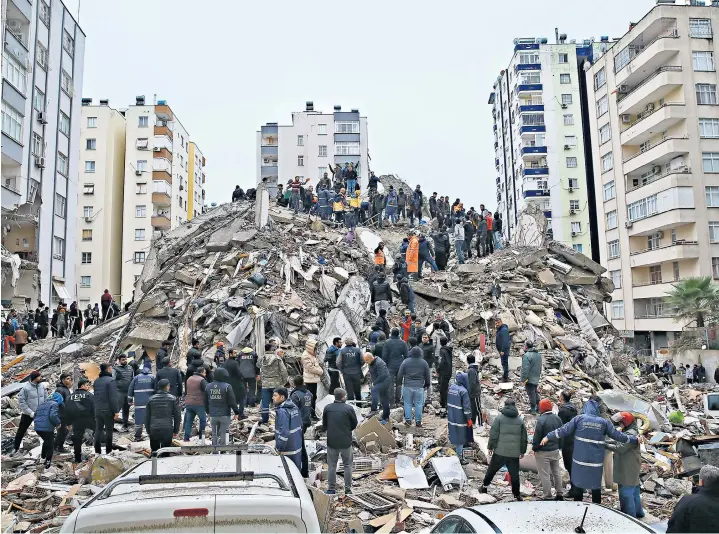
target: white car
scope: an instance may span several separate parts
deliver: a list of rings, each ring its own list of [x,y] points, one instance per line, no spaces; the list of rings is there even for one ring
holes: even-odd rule
[[[320,531],[317,515],[310,495],[296,465],[282,456],[248,453],[242,454],[236,446],[218,447],[229,454],[202,454],[156,458],[140,463],[109,483],[103,490],[72,513],[62,526],[61,533],[85,532],[265,532],[306,533]],[[157,452],[210,452],[212,447],[168,447]]]
[[[656,532],[647,525],[617,510],[597,504],[571,501],[523,501],[477,506],[458,509],[443,518],[430,532],[438,534],[463,533],[491,534],[524,532],[533,534],[540,533],[565,533],[584,532],[591,534],[604,532],[609,533],[639,533]],[[581,526],[583,530],[574,530]]]

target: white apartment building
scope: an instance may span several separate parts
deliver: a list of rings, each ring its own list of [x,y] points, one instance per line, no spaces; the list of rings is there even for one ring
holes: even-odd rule
[[[125,111],[126,135],[122,254],[123,263],[120,301],[124,303],[132,299],[135,282],[140,275],[153,239],[161,237],[165,232],[182,224],[201,211],[194,204],[198,198],[204,199],[204,171],[205,159],[199,151],[191,153],[190,135],[164,99],[146,105],[144,96],[137,96],[135,105]],[[195,155],[202,160],[195,163]],[[194,180],[188,182],[190,174]],[[195,178],[195,170],[200,178]]]
[[[80,168],[78,186],[80,190],[77,215],[77,248],[74,252],[78,283],[77,300],[81,309],[100,302],[100,298],[106,288],[119,302],[122,267],[123,207],[125,172],[125,147],[126,137],[125,118],[122,112],[110,107],[108,100],[100,100],[100,105],[92,105],[92,99],[82,98],[82,125],[80,139]]]
[[[205,197],[206,193],[204,187],[206,179],[204,170],[205,162],[205,158],[202,152],[195,142],[191,141],[189,149],[188,192],[187,221],[200,214],[204,211]]]
[[[583,113],[586,101],[583,65],[609,47],[608,38],[596,43],[592,39],[576,42],[557,32],[556,43],[552,44],[545,38],[522,38],[514,40],[514,52],[507,69],[502,71],[493,86],[488,102],[492,106],[498,210],[504,220],[503,231],[507,239],[513,236],[519,213],[529,202],[538,205],[548,220],[550,237],[588,255],[592,256],[592,227],[594,207],[593,171],[587,134],[583,125]]]
[[[330,177],[329,166],[348,163],[359,164],[358,174],[360,183],[365,187],[369,176],[368,163],[368,147],[367,118],[360,116],[359,110],[343,111],[339,105],[334,106],[334,111],[330,114],[315,111],[313,102],[307,101],[305,111],[292,113],[292,125],[279,125],[275,122],[264,124],[257,133],[257,184],[266,177],[272,191],[276,189],[277,182],[285,184],[296,176],[311,178],[314,186],[326,171]]]
[[[33,294],[23,296],[27,305],[35,307],[39,299],[50,305],[60,299],[71,302],[77,296],[75,273],[76,226],[78,163],[81,113],[80,94],[82,86],[85,43],[85,34],[61,0],[8,0],[3,2],[2,115],[2,243],[5,248],[38,265],[38,280],[33,283]]]
[[[689,277],[712,275],[719,279],[719,104],[717,93],[716,55],[718,50],[713,35],[714,28],[719,28],[719,10],[711,7],[687,5],[657,5],[587,71],[593,158],[598,215],[598,237],[601,259],[616,287],[606,311],[615,327],[634,340],[635,347],[655,350],[670,346],[675,336],[685,325],[674,321],[672,312],[663,301],[673,282]]]

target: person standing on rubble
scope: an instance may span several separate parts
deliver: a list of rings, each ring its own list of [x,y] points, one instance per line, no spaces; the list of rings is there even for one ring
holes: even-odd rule
[[[397,220],[407,218],[407,195],[400,186],[397,196]],[[411,207],[410,212],[411,214]]]
[[[437,272],[438,268],[433,255],[433,251],[430,242],[423,235],[418,238],[419,265],[418,266],[418,277],[422,278],[422,269],[425,262],[429,264],[433,272]]]
[[[353,407],[346,404],[347,393],[342,388],[337,388],[334,392],[334,402],[326,406],[323,411],[322,428],[327,434],[328,488],[325,493],[329,495],[336,495],[336,479],[337,463],[341,456],[343,463],[345,494],[351,494],[353,457],[352,440],[352,432],[358,426],[357,416]]]
[[[407,277],[402,277],[399,281],[399,290],[401,302],[408,307],[410,313],[415,313],[415,295],[414,291],[411,286]]]
[[[368,181],[368,189],[371,190],[375,190],[375,192],[378,188],[379,178],[375,175],[374,171],[370,171],[370,175]]]
[[[466,374],[458,372],[456,376],[456,380],[449,388],[447,398],[448,439],[454,445],[455,451],[462,465],[467,465],[468,461],[463,458],[462,453],[469,440],[468,439],[469,434],[473,432],[472,427],[472,412],[468,390],[468,379]]]
[[[675,506],[668,523],[667,533],[692,533],[719,532],[719,474],[719,468],[712,465],[704,465],[699,472],[699,485],[696,492],[689,495],[684,495]]]
[[[345,189],[343,188],[334,196],[333,203],[333,210],[335,218],[335,222],[339,225],[344,224],[345,206],[346,201],[345,194]]]
[[[63,396],[58,392],[54,392],[39,406],[34,418],[34,423],[35,431],[42,440],[41,459],[45,460],[44,465],[45,469],[50,469],[54,450],[55,430],[61,423],[59,412],[60,407],[63,403]]]
[[[303,377],[298,375],[293,378],[293,383],[294,387],[290,394],[289,399],[298,409],[301,421],[301,463],[299,467],[303,478],[308,478],[309,474],[309,461],[305,444],[305,433],[312,423],[312,415],[314,408],[314,396],[306,387]]]
[[[451,379],[453,364],[452,360],[453,356],[453,349],[447,337],[442,337],[440,340],[440,347],[439,358],[437,366],[439,381],[440,406],[446,410],[447,408],[449,383]]]
[[[434,243],[435,254],[435,258],[438,270],[442,271],[446,270],[448,260],[450,252],[450,242],[446,227],[440,224],[440,229],[437,233],[430,235]]]
[[[389,404],[389,391],[390,379],[388,370],[385,362],[370,352],[364,353],[364,360],[368,365],[372,382],[372,386],[371,390],[372,396],[372,400],[371,413],[375,414],[378,408],[378,402],[382,407],[382,415],[380,421],[383,425],[388,422],[390,409]]]
[[[417,427],[422,427],[422,413],[424,405],[425,389],[428,388],[431,382],[431,377],[429,367],[427,363],[423,358],[423,354],[422,350],[419,346],[416,338],[410,337],[409,341],[410,347],[408,358],[403,361],[397,373],[397,380],[402,382],[402,395],[404,406],[404,420],[405,426],[411,426],[412,418],[412,408],[414,407],[415,423]]]
[[[503,248],[502,243],[502,222],[501,217],[498,211],[494,215],[494,219],[493,224],[494,230],[493,241],[495,250],[500,250]]]
[[[410,216],[410,228],[414,226],[414,220],[416,217],[418,226],[421,222],[422,216],[423,193],[419,184],[418,184],[412,194]]]
[[[289,399],[288,390],[284,387],[278,387],[273,392],[272,401],[276,411],[274,432],[275,436],[275,447],[277,451],[281,456],[285,456],[290,460],[295,463],[298,469],[302,470],[302,451],[303,447],[302,426],[302,421],[298,407]],[[309,475],[301,475],[306,478]]]
[[[399,336],[399,329],[395,327],[391,331],[391,335],[384,345],[382,358],[387,365],[390,376],[390,384],[389,388],[390,398],[390,402],[395,406],[399,403],[401,392],[401,382],[398,378],[399,368],[408,355],[408,350],[407,345]]]
[[[468,389],[472,414],[472,421],[474,425],[483,426],[483,421],[481,407],[481,383],[480,383],[482,375],[474,354],[469,354],[467,357],[468,369],[467,373],[468,381]]]
[[[266,352],[258,361],[260,368],[260,375],[262,384],[261,395],[261,404],[260,411],[263,425],[269,421],[270,406],[273,393],[276,388],[284,387],[288,383],[289,377],[287,369],[284,360],[285,351],[279,348],[272,352]]]
[[[577,408],[571,403],[572,391],[561,391],[560,398],[562,403],[559,407],[557,414],[563,425],[566,424],[579,414]],[[574,435],[563,438],[561,447],[562,453],[563,464],[571,479],[571,473],[573,460],[574,440]],[[574,486],[572,482],[570,492],[564,495],[565,498],[573,498],[574,494]]]
[[[208,384],[205,393],[205,408],[211,420],[212,438],[212,447],[227,445],[227,436],[232,416],[230,412],[234,412],[237,417],[239,414],[238,403],[231,386],[228,382],[228,372],[223,368],[219,368],[215,373],[215,380]]]
[[[510,352],[510,338],[508,326],[503,323],[502,319],[498,317],[495,322],[496,328],[496,334],[495,345],[500,355],[500,359],[503,370],[502,380],[506,382],[508,379],[509,366],[508,368],[508,360]]]
[[[86,430],[94,428],[94,417],[95,411],[93,394],[89,391],[91,384],[89,380],[83,377],[78,381],[78,387],[70,396],[65,407],[67,417],[68,425],[72,427],[72,438],[74,454],[74,463],[79,464],[82,460],[82,445]]]
[[[147,430],[150,441],[150,446],[152,453],[161,448],[172,446],[173,435],[177,435],[180,429],[181,419],[181,415],[178,398],[170,393],[170,382],[166,379],[160,379],[157,384],[157,388],[158,392],[152,395],[149,399],[146,406],[146,412]]]
[[[535,458],[543,492],[542,500],[552,500],[563,501],[562,486],[562,478],[559,463],[559,450],[563,444],[563,439],[549,442],[544,445],[540,444],[542,437],[562,426],[562,420],[552,413],[552,402],[546,398],[539,401],[539,407],[540,415],[536,421],[532,447]],[[553,498],[551,492],[553,486],[557,495]]]
[[[192,360],[197,359],[197,358],[202,359],[202,353],[200,349],[200,343],[198,339],[194,338],[191,341],[191,347],[188,351],[186,357],[187,362],[188,366],[191,364]]]
[[[454,225],[454,234],[455,250],[458,260],[459,264],[464,264],[464,255],[463,257],[465,238],[465,233],[463,225],[461,219],[457,218]]]
[[[409,238],[408,246],[406,252],[406,259],[408,276],[413,279],[417,279],[419,275],[419,241],[418,237],[413,230]]]
[[[486,246],[487,236],[487,223],[483,215],[484,214],[479,214],[479,219],[477,231],[477,238],[476,245],[477,257],[483,257],[489,254]]]
[[[340,372],[337,366],[337,361],[342,341],[340,337],[334,337],[332,343],[332,345],[327,348],[324,358],[324,362],[327,366],[330,382],[329,394],[333,394],[335,390],[340,387]]]
[[[108,312],[112,301],[112,296],[107,288],[105,289],[101,297],[100,304],[102,309],[102,313],[101,317],[103,322],[107,319]]]
[[[301,358],[303,383],[311,395],[311,418],[315,413],[317,390],[318,384],[324,374],[324,370],[320,364],[315,354],[315,344],[308,341],[302,354]]]
[[[338,367],[342,374],[347,394],[349,400],[361,400],[362,361],[362,353],[352,338],[348,337],[344,340],[344,347],[339,351],[338,362]]]
[[[164,340],[161,344],[161,348],[157,351],[155,360],[156,362],[156,371],[159,372],[165,365],[165,358],[169,357],[169,351],[172,344],[169,340]]]
[[[428,364],[430,371],[430,380],[427,386],[427,393],[424,400],[425,405],[431,401],[432,392],[431,373],[436,364],[435,354],[437,353],[434,343],[427,332],[423,332],[421,339],[422,341],[419,346],[422,351],[424,361]]]
[[[236,185],[235,189],[233,191],[231,199],[232,202],[238,202],[244,198],[244,192],[239,185]]]
[[[642,459],[639,445],[630,443],[618,444],[614,441],[608,440],[605,447],[613,452],[613,480],[618,486],[620,509],[623,513],[635,518],[641,518],[645,516],[641,501],[640,492],[641,481],[639,475],[640,475]],[[611,418],[613,422],[619,423],[621,429],[626,435],[639,436],[637,424],[634,416],[629,412],[618,412]]]
[[[58,430],[57,437],[55,441],[54,447],[57,452],[63,453],[67,452],[64,445],[69,432],[69,427],[70,425],[66,412],[67,403],[71,395],[72,381],[72,376],[66,373],[62,373],[58,382],[56,385],[56,391],[62,396],[63,402],[60,404],[59,413],[61,424]]]
[[[390,184],[389,190],[386,196],[385,203],[385,209],[387,218],[391,224],[397,223],[398,217],[399,195]]]
[[[493,218],[491,212],[485,210],[485,218],[487,225],[487,235],[485,243],[485,254],[493,254],[494,250],[494,224]]]
[[[106,455],[111,453],[113,445],[114,418],[118,410],[118,404],[117,389],[113,375],[113,370],[111,364],[107,363],[101,363],[99,377],[93,382],[95,413],[95,423],[94,446],[96,454],[101,454],[101,438],[104,432],[106,447]]]
[[[525,351],[522,360],[521,374],[520,381],[524,386],[528,396],[530,407],[530,415],[536,415],[539,401],[538,396],[537,389],[541,375],[542,367],[542,358],[539,352],[536,350],[532,341],[525,342]]]
[[[220,366],[227,371],[228,375],[227,381],[232,388],[237,402],[239,411],[238,420],[246,419],[244,412],[246,404],[246,391],[242,374],[240,369],[240,365],[237,360],[237,350],[231,349],[229,354],[229,358]]]
[[[472,240],[474,236],[475,232],[475,228],[471,220],[470,215],[466,215],[463,223],[465,240],[464,238],[464,247],[463,251],[468,259],[472,259]]]
[[[385,204],[386,200],[384,195],[376,191],[371,194],[372,218],[376,218],[377,227],[381,229],[383,226],[383,220],[384,216],[383,212],[385,208]]]
[[[327,220],[330,218],[331,210],[329,192],[328,187],[322,184],[322,181],[318,187],[317,197],[318,199],[318,205],[320,217],[323,220]]]
[[[166,356],[162,366],[156,374],[156,378],[158,382],[163,379],[167,379],[170,385],[169,392],[170,393],[179,399],[182,397],[183,390],[184,378],[180,370],[174,367],[170,360],[170,358]]]
[[[216,349],[214,357],[214,361],[216,366],[222,366],[227,359],[225,351],[224,344],[221,340],[216,343]]]
[[[502,466],[506,466],[510,476],[512,492],[516,500],[522,500],[520,492],[519,460],[524,457],[527,447],[527,430],[523,420],[520,416],[513,399],[507,397],[504,407],[492,423],[490,433],[488,448],[490,456],[490,461],[482,485],[479,489],[480,493],[486,493],[489,485],[497,472]]]
[[[240,370],[247,396],[247,407],[254,407],[257,402],[257,383],[260,378],[260,370],[257,365],[258,359],[257,354],[251,347],[244,347],[239,356],[239,360]]]
[[[637,444],[639,438],[624,434],[616,430],[610,422],[601,417],[597,398],[594,396],[585,403],[582,413],[558,429],[546,435],[540,443],[543,447],[551,440],[557,440],[571,435],[575,436],[575,445],[573,453],[573,464],[571,474],[571,480],[575,487],[574,501],[582,501],[584,491],[591,490],[592,502],[600,505],[603,467],[605,452],[605,437],[608,436],[622,443],[631,442]]]
[[[40,372],[35,370],[30,373],[28,381],[24,383],[18,394],[18,403],[22,413],[14,439],[14,449],[13,456],[18,454],[24,437],[28,429],[33,422],[34,418],[39,406],[44,403],[47,397],[47,392]]]
[[[433,192],[432,196],[428,199],[430,215],[432,219],[436,218],[438,213],[437,208],[438,199],[437,198],[437,192]]]
[[[139,442],[142,438],[142,432],[145,421],[146,405],[150,398],[154,394],[156,387],[156,382],[155,378],[151,373],[151,365],[146,361],[141,373],[133,378],[128,389],[128,401],[135,406],[134,416],[135,430],[135,440]]]
[[[413,321],[412,314],[411,310],[407,309],[404,313],[404,320],[400,324],[402,331],[402,340],[406,343],[408,342],[413,325]]]
[[[131,383],[135,375],[133,366],[129,364],[127,354],[121,354],[118,359],[118,365],[112,367],[112,376],[117,392],[118,403],[122,412],[122,428],[123,432],[127,432],[129,428],[129,413],[130,405],[128,401],[128,391]]]
[[[379,272],[371,286],[371,301],[374,305],[376,314],[379,315],[380,310],[388,310],[392,304],[393,298],[391,289],[384,272]]]
[[[185,410],[184,431],[184,441],[188,442],[190,438],[195,416],[199,418],[199,429],[198,433],[202,444],[204,444],[207,413],[205,406],[205,392],[207,388],[207,383],[205,379],[205,369],[202,367],[194,371],[194,373],[186,382]]]
[[[384,270],[386,265],[386,259],[384,249],[385,246],[383,242],[380,241],[378,245],[374,251],[374,263],[376,267],[381,267],[382,270]]]

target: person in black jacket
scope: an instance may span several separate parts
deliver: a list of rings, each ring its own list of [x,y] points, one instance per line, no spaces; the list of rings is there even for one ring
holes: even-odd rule
[[[340,387],[340,372],[337,366],[337,359],[342,343],[341,337],[334,337],[332,343],[332,345],[325,351],[324,362],[327,366],[330,382],[329,394],[333,394],[334,390]]]
[[[472,250],[471,243],[475,233],[475,228],[473,224],[469,215],[467,215],[463,224],[465,233],[464,250],[467,258],[472,258]]]
[[[398,383],[397,376],[401,364],[408,355],[408,348],[406,343],[399,337],[400,331],[396,327],[392,329],[390,338],[385,343],[383,348],[382,359],[387,365],[390,376],[389,396],[390,402],[395,406],[399,403],[401,392],[401,383]]]
[[[122,411],[122,417],[123,431],[126,432],[130,429],[128,426],[130,405],[128,399],[128,389],[136,373],[134,367],[128,363],[128,358],[126,354],[121,354],[118,359],[118,365],[114,366],[112,370],[112,376],[114,380],[117,391],[118,403]]]
[[[389,308],[393,300],[392,292],[389,284],[383,272],[379,272],[371,287],[371,301],[374,305],[376,314],[379,315],[380,310],[384,309],[385,310]]]
[[[154,394],[149,400],[146,406],[145,419],[149,437],[151,450],[153,452],[163,447],[168,447],[172,445],[172,437],[179,432],[181,419],[181,414],[177,397],[169,393],[170,387],[170,381],[166,379],[161,379],[158,383],[158,393]]]
[[[472,420],[474,425],[482,426],[483,420],[481,410],[481,383],[480,385],[481,373],[478,364],[474,355],[472,354],[467,356],[468,369],[467,374],[469,387],[468,391],[470,400],[470,404],[472,412]]]
[[[227,382],[231,385],[238,405],[239,411],[238,420],[246,419],[244,412],[246,404],[246,390],[239,363],[237,359],[238,355],[236,349],[230,349],[227,360],[221,366],[228,372],[228,378]]]
[[[536,462],[543,492],[543,500],[553,500],[551,490],[553,486],[556,493],[554,500],[560,501],[564,499],[562,495],[562,479],[559,464],[559,451],[562,445],[563,439],[549,441],[545,445],[541,445],[542,437],[559,428],[563,425],[562,420],[552,413],[552,404],[550,400],[545,398],[538,402],[540,415],[536,422],[532,447],[535,454]]]
[[[442,337],[440,340],[440,344],[439,361],[437,362],[437,366],[439,377],[439,382],[440,404],[442,408],[447,408],[447,400],[449,384],[452,374],[452,347],[448,345],[449,341],[447,337]]]
[[[169,349],[172,343],[168,340],[162,341],[161,348],[157,352],[155,360],[156,362],[156,369],[158,372],[159,377],[159,372],[165,365],[164,360],[169,357]]]
[[[114,426],[114,419],[115,415],[118,411],[118,406],[117,389],[115,381],[112,377],[112,366],[108,363],[101,363],[99,376],[94,383],[95,427],[95,438],[94,442],[95,452],[101,455],[101,438],[104,432],[106,447],[106,453],[109,454],[112,450],[112,441]]]
[[[62,373],[58,382],[56,385],[56,392],[60,393],[64,401],[59,406],[59,416],[61,421],[61,425],[58,429],[54,447],[55,451],[62,453],[68,452],[64,445],[69,432],[68,428],[70,425],[67,420],[66,411],[66,406],[71,394],[72,378],[69,374]]]
[[[180,370],[173,366],[169,357],[166,356],[162,361],[159,370],[156,374],[156,380],[160,381],[160,380],[165,379],[169,381],[170,387],[169,392],[179,399],[182,395],[183,391],[184,378]]]
[[[389,405],[389,394],[390,377],[385,362],[380,358],[375,357],[372,353],[366,352],[364,355],[364,360],[368,365],[372,382],[372,412],[377,410],[376,398],[382,406],[382,417],[380,422],[385,425],[389,419],[390,410]]]
[[[200,348],[200,344],[199,340],[193,338],[191,341],[191,347],[188,351],[186,356],[188,367],[192,361],[197,358],[202,359],[202,352]]]
[[[81,378],[78,383],[78,387],[70,396],[66,408],[67,424],[72,426],[72,437],[74,453],[74,461],[76,464],[82,462],[82,445],[84,438],[85,430],[94,428],[95,416],[95,411],[93,395],[89,390],[91,384],[89,380],[85,378]]]
[[[562,403],[559,407],[558,412],[558,416],[563,425],[567,423],[577,416],[578,412],[576,408],[571,402],[572,391],[562,391],[560,395],[560,400]],[[574,445],[574,434],[563,438],[562,447],[561,445],[563,463],[566,470],[571,478],[571,473]],[[574,494],[574,487],[572,483],[572,488],[568,493],[563,496],[566,498],[573,498]]]
[[[347,393],[342,388],[337,388],[334,392],[335,401],[324,408],[322,422],[322,430],[327,432],[328,491],[324,492],[330,495],[335,495],[336,475],[337,463],[341,455],[344,467],[345,494],[351,493],[353,456],[352,443],[352,433],[358,423],[354,408],[346,404]]]
[[[305,444],[305,434],[311,423],[313,397],[312,393],[308,390],[301,375],[297,375],[292,380],[294,387],[289,397],[298,409],[302,420],[302,425],[301,436],[302,440],[301,461],[300,471],[303,478],[309,477],[309,461]]]
[[[719,468],[712,465],[705,465],[700,469],[699,476],[700,480],[697,492],[691,495],[684,495],[675,506],[668,523],[667,533],[690,533],[719,532]]]
[[[240,186],[236,184],[236,187],[233,192],[232,195],[232,202],[238,202],[243,199],[244,199],[244,192]]]
[[[348,337],[344,340],[345,346],[339,351],[339,355],[337,361],[338,367],[342,374],[348,393],[349,400],[361,400],[362,362],[362,353],[353,339]]]

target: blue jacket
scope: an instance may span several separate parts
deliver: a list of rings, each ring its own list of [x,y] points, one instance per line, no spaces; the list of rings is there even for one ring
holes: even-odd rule
[[[339,351],[338,366],[344,375],[361,375],[363,362],[361,350],[357,347],[353,346],[345,346]]]
[[[509,356],[510,348],[510,337],[508,327],[506,324],[502,324],[502,326],[497,330],[496,335],[496,349],[500,352],[500,356]]]
[[[337,364],[337,357],[340,349],[333,345],[330,345],[327,350],[325,354],[324,361],[328,366],[329,369],[334,369],[334,370],[338,369]]]
[[[128,397],[133,399],[135,407],[135,413],[134,418],[136,426],[144,424],[146,405],[150,398],[155,392],[155,377],[151,375],[148,367],[144,367],[141,373],[132,379],[128,391]]]
[[[468,441],[467,437],[468,431],[467,422],[472,419],[472,414],[468,389],[468,380],[466,374],[458,372],[456,376],[456,382],[448,388],[447,405],[448,435],[451,443],[455,445],[465,445]]]
[[[297,407],[301,417],[303,429],[309,427],[311,423],[312,400],[313,398],[312,394],[304,385],[294,389],[290,395],[290,399],[295,405]]]
[[[399,336],[391,335],[389,339],[385,343],[383,347],[382,359],[385,361],[389,370],[391,370],[396,375],[403,361],[407,358],[408,354],[407,345]]]
[[[426,258],[431,257],[431,253],[429,243],[423,235],[419,240],[419,257],[423,257]]]
[[[59,415],[59,407],[63,402],[62,394],[55,392],[46,399],[37,409],[34,420],[35,432],[53,432],[55,428],[61,424],[61,421]]]
[[[397,193],[393,190],[387,195],[386,200],[386,214],[388,217],[397,213],[397,209],[398,203]]]
[[[369,366],[370,375],[374,386],[381,389],[389,385],[389,374],[386,363],[380,358],[376,358]]]
[[[301,466],[302,434],[302,423],[300,414],[298,409],[291,400],[285,400],[282,404],[276,407],[275,430],[275,446],[280,455],[286,456],[295,463],[299,470]]]
[[[422,388],[427,388],[430,384],[430,371],[428,363],[424,359],[422,349],[415,345],[409,352],[408,358],[403,361],[399,368],[397,376],[397,383],[400,383],[404,377],[403,385],[407,387]]]
[[[617,431],[610,422],[599,415],[599,408],[597,402],[590,399],[584,406],[583,413],[546,436],[550,439],[557,439],[570,436],[575,438],[571,479],[575,486],[585,489],[600,489],[602,482],[603,464],[605,452],[605,436],[608,436],[622,443],[630,442],[637,443],[637,438]]]
[[[229,374],[225,368],[218,368],[214,377],[215,380],[208,384],[205,390],[205,407],[208,415],[212,417],[231,416],[231,409],[235,414],[239,415],[238,403],[234,394],[233,388],[228,382],[229,378]]]

